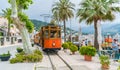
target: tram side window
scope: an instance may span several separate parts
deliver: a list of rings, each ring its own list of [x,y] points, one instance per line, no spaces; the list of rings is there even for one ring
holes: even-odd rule
[[[44,37],[47,38],[49,37],[49,31],[47,30],[45,31],[44,32]]]
[[[53,38],[57,38],[57,31],[53,30],[51,30],[50,37]]]
[[[61,34],[59,30],[58,32],[58,38],[62,37],[61,36]]]

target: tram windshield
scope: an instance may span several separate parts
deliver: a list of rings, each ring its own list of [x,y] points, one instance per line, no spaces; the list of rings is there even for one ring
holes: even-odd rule
[[[51,30],[50,34],[50,38],[60,38],[60,31],[56,30]]]

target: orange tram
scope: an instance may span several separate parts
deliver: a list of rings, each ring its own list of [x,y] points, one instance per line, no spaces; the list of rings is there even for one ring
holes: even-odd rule
[[[43,51],[50,50],[60,50],[61,48],[61,43],[62,45],[61,38],[61,30],[60,26],[59,26],[52,24],[48,24],[48,25],[41,27],[41,29],[39,33],[37,33],[34,37],[34,43],[40,45],[41,46]]]

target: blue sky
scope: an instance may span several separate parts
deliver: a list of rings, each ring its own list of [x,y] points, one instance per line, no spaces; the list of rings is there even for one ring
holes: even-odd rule
[[[29,8],[29,9],[24,12],[29,16],[30,19],[35,19],[44,21],[44,18],[41,16],[39,15],[44,14],[48,14],[52,15],[51,12],[52,4],[57,1],[59,0],[33,0],[34,2]],[[72,28],[75,28],[75,30],[79,30],[78,29],[80,25],[82,26],[86,26],[84,23],[86,22],[82,22],[82,24],[79,24],[77,19],[75,18],[74,18],[71,20]],[[6,2],[9,0],[0,0],[0,13],[3,12],[1,10],[7,8],[11,6]],[[116,13],[116,19],[112,22],[101,22],[104,23],[120,23],[120,14]],[[79,4],[81,0],[69,0],[76,5],[75,9],[77,10],[79,7],[79,5],[77,4]],[[67,22],[67,25],[69,28],[70,24],[69,26],[70,22]],[[49,19],[46,20],[49,22]]]

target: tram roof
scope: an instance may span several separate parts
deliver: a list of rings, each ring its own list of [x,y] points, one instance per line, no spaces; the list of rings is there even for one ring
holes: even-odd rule
[[[45,24],[45,28],[47,26],[54,26],[52,27],[56,26],[61,27],[60,25],[56,24],[47,24],[46,26]]]

